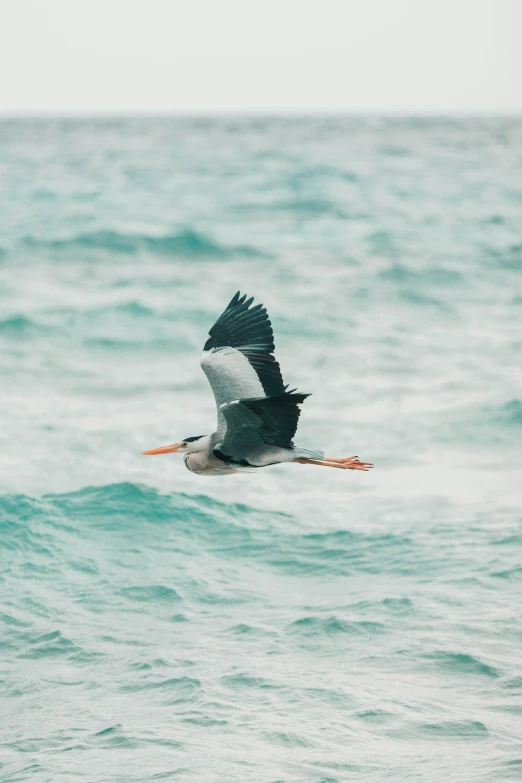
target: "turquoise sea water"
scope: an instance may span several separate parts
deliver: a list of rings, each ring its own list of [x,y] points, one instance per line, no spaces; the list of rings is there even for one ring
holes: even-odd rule
[[[0,781],[146,783],[153,781],[328,783],[351,781],[508,781],[522,778],[522,455],[521,324],[522,310],[522,120],[453,119],[49,120],[5,120],[0,123],[0,598]],[[141,450],[213,430],[216,411],[198,359],[207,331],[237,288],[265,303],[272,318],[284,380],[313,395],[303,406],[298,442],[336,457],[357,454],[377,466],[368,474],[289,465],[213,480],[191,475],[178,457],[144,458]]]

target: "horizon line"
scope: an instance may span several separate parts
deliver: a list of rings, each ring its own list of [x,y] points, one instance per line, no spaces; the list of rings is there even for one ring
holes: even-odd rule
[[[216,119],[221,118],[256,119],[329,118],[335,119],[352,118],[420,118],[496,118],[501,119],[522,118],[522,109],[505,109],[501,110],[480,108],[460,110],[450,110],[442,109],[421,109],[417,110],[403,109],[386,110],[372,109],[365,110],[361,109],[348,110],[332,109],[317,110],[311,109],[281,110],[274,109],[248,110],[233,109],[213,110],[196,109],[192,110],[143,110],[139,109],[105,110],[0,110],[0,119],[138,119],[142,118],[161,119]]]

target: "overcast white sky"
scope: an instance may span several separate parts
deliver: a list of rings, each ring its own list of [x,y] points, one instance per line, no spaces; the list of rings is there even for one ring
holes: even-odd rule
[[[522,111],[522,0],[183,0],[0,0],[0,113],[95,113],[336,112],[482,112],[517,113]]]

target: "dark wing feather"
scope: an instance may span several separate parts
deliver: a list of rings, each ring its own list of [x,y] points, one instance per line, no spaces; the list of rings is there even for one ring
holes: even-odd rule
[[[262,398],[248,398],[222,405],[220,409],[225,417],[227,424],[227,430],[219,449],[224,453],[231,456],[241,453],[244,448],[252,447],[259,441],[269,445],[284,448],[293,448],[292,440],[296,431],[300,414],[299,405],[310,395],[298,393],[294,390],[284,392],[277,396]]]
[[[283,382],[280,367],[273,354],[275,347],[272,327],[266,309],[260,304],[251,307],[253,301],[252,297],[248,299],[237,292],[225,310],[210,330],[208,339],[204,347],[205,351],[227,346],[235,348],[246,357],[258,376],[267,397],[283,393],[286,388]]]
[[[299,406],[309,395],[293,391],[286,391],[279,395],[265,398],[250,399],[242,400],[241,403],[251,411],[256,414],[261,421],[260,429],[264,442],[270,445],[286,448],[294,447],[292,440],[297,429],[300,412]]]

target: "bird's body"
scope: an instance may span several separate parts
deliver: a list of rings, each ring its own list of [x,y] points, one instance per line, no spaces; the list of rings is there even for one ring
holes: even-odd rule
[[[250,452],[247,459],[230,458],[222,453],[217,457],[212,446],[212,436],[204,436],[201,440],[200,451],[185,454],[184,461],[187,468],[192,472],[200,475],[213,476],[225,475],[254,470],[261,467],[291,461],[299,454],[303,455],[318,454],[318,452],[307,452],[299,448],[287,449],[267,446]]]
[[[191,437],[175,444],[144,452],[146,454],[183,453],[186,467],[198,475],[214,476],[231,474],[285,462],[295,462],[347,469],[368,470],[372,464],[360,462],[355,456],[344,459],[324,458],[323,451],[303,449],[293,443],[300,413],[299,405],[310,395],[298,393],[284,385],[279,365],[273,356],[274,346],[273,333],[266,309],[261,304],[251,307],[253,299],[247,299],[238,292],[211,329],[201,357],[201,365],[213,390],[217,407],[217,429],[212,435]]]

